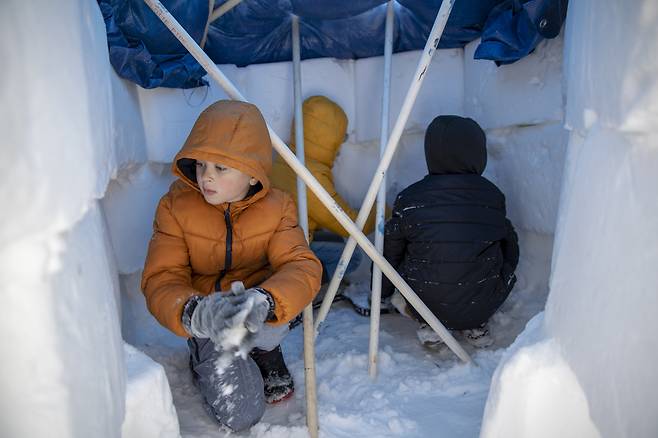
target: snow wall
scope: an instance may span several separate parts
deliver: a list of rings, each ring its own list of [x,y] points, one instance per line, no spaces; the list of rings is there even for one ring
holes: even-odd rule
[[[655,289],[658,282],[658,196],[658,124],[658,3],[649,0],[628,2],[583,0],[570,3],[566,27],[565,51],[566,125],[569,131],[569,142],[555,244],[549,296],[544,317],[537,317],[509,351],[494,376],[481,432],[481,437],[616,437],[650,438],[658,436],[658,373],[654,370],[658,356],[658,294]]]
[[[121,334],[119,273],[101,201],[112,178],[130,163],[144,161],[144,136],[133,90],[117,78],[110,66],[103,20],[97,4],[88,0],[64,2],[3,2],[0,8],[0,53],[4,61],[0,84],[2,100],[0,123],[3,153],[0,177],[0,282],[4,303],[1,324],[3,359],[0,368],[0,437],[101,437],[178,436],[178,424],[163,368],[142,353],[125,354]],[[147,395],[151,401],[143,404],[139,425],[125,411]],[[165,402],[162,408],[152,401],[159,398]],[[146,429],[155,433],[139,434]]]
[[[10,437],[60,436],[65,437],[119,437],[124,413],[125,376],[120,328],[118,276],[105,220],[98,202],[118,164],[113,142],[112,95],[103,23],[97,5],[88,1],[29,3],[11,0],[0,7],[0,27],[3,64],[0,130],[3,140],[3,156],[0,189],[3,213],[0,217],[0,281],[4,303],[0,322],[4,355],[0,368],[2,415],[0,435]]]

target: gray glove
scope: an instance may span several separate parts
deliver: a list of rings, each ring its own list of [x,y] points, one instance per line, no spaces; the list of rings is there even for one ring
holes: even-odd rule
[[[231,291],[227,293],[213,293],[199,300],[189,319],[189,325],[184,323],[185,327],[192,336],[199,338],[210,338],[220,349],[229,350],[238,347],[245,342],[246,338],[250,338],[262,328],[272,307],[272,301],[268,294],[262,289],[253,288],[245,290],[243,282],[234,282],[231,286]]]

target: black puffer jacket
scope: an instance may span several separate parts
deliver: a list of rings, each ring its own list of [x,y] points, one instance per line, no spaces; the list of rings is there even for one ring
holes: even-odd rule
[[[515,281],[514,271],[519,259],[518,238],[510,221],[506,218],[505,197],[497,187],[481,175],[486,165],[486,139],[483,131],[473,120],[455,116],[439,116],[429,125],[425,138],[425,151],[429,174],[423,179],[403,190],[396,199],[392,217],[386,225],[384,255],[422,300],[449,329],[475,328],[486,322],[507,297]],[[393,286],[388,280],[384,280],[382,295],[387,296],[393,294]]]

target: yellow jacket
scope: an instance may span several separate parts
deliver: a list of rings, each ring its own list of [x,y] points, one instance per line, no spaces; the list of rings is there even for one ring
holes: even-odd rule
[[[336,155],[345,137],[348,122],[347,117],[341,107],[329,99],[323,96],[311,96],[303,104],[303,111],[305,160],[306,167],[354,222],[358,214],[337,192],[333,180],[332,169]],[[348,236],[347,232],[312,192],[307,189],[307,200],[310,238],[316,229],[326,229],[344,237]],[[297,203],[296,174],[278,154],[272,168],[271,180],[272,186],[293,194],[293,198]],[[364,233],[368,234],[374,230],[375,220],[374,207],[364,227]],[[295,152],[294,125],[293,126],[290,144],[291,151]]]

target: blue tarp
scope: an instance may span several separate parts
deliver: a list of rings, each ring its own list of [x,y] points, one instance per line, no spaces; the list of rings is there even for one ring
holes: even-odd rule
[[[301,59],[324,57],[354,59],[383,55],[386,0],[245,0],[209,26],[204,49],[215,63],[243,65],[291,60],[291,18],[293,14],[300,17]],[[142,0],[98,0],[106,24],[111,62],[119,75],[146,88],[163,87],[188,88],[203,85],[205,72]],[[500,63],[514,62],[531,52],[542,39],[557,37],[566,14],[566,0],[456,0],[439,46],[443,48],[463,47],[467,43],[481,36],[482,40],[474,56],[479,59],[490,59]],[[423,49],[442,0],[396,0],[395,7],[394,52]],[[198,43],[202,41],[209,15],[209,2],[205,0],[160,0]],[[224,2],[217,0],[215,8]]]
[[[566,15],[567,0],[531,0],[523,2],[519,0],[507,0],[492,9],[485,24],[481,37],[482,39],[474,55],[474,59],[487,59],[496,61],[498,65],[512,63],[531,53],[540,41],[546,38],[555,38],[559,33]]]

